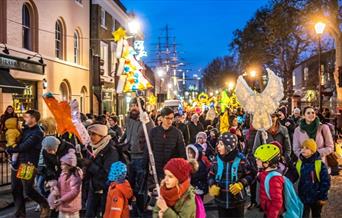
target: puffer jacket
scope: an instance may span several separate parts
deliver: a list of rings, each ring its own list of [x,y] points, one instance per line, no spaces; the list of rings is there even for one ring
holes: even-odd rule
[[[89,177],[90,185],[91,189],[96,192],[105,190],[109,187],[106,184],[107,179],[111,164],[117,161],[119,161],[119,155],[115,147],[114,148],[114,143],[111,139],[106,147],[97,154],[96,157],[90,156],[88,157],[91,161],[90,165],[88,166],[86,170],[86,175],[88,179]]]
[[[320,181],[318,181],[315,170],[315,160],[321,160],[320,155],[317,151],[314,155],[308,158],[304,158],[301,154],[300,159],[302,160],[302,164],[299,182],[298,185],[298,193],[301,200],[304,204],[313,204],[320,200],[328,200],[328,191],[330,187],[330,176],[326,166],[322,161],[322,165],[320,173]]]
[[[21,134],[19,130],[18,129],[17,121],[18,119],[14,117],[10,118],[8,118],[5,122],[5,128],[7,129],[5,134],[6,138],[6,146],[9,147],[14,147],[16,146],[18,141]]]
[[[269,183],[270,190],[269,191],[270,197],[271,199],[268,198],[265,190],[265,186],[264,184],[267,174],[271,171],[262,171],[264,172],[260,172],[258,178],[260,183],[259,196],[259,200],[261,209],[263,210],[267,218],[277,218],[282,214],[284,210],[283,199],[283,194],[284,178],[281,176],[276,176],[272,177]]]
[[[244,188],[238,195],[232,195],[229,191],[229,185],[239,182],[245,187],[249,186],[255,179],[256,175],[256,171],[251,168],[246,158],[236,149],[231,152],[223,157],[217,155],[217,159],[214,163],[211,169],[209,174],[209,178],[208,182],[209,186],[215,185],[219,186],[220,190],[219,195],[215,197],[215,201],[218,206],[227,209],[234,208],[238,207],[246,202],[247,196]],[[232,171],[232,165],[234,160],[238,155],[241,159],[239,165],[237,174],[237,178],[235,181],[231,181]],[[218,174],[218,167],[219,161],[222,161],[224,166],[221,179],[216,179],[216,175]]]
[[[191,185],[195,188],[196,194],[203,195],[207,194],[208,192],[208,180],[209,166],[208,168],[202,159],[203,155],[203,154],[201,146],[197,144],[198,145],[191,145],[193,144],[186,146],[186,150],[188,158],[189,160],[189,154],[192,149],[195,153],[195,158],[198,163],[198,170],[194,173],[192,174],[191,179]]]
[[[157,175],[160,180],[164,177],[164,172],[163,168],[170,159],[175,158],[186,158],[186,154],[184,140],[182,134],[178,129],[173,126],[166,130],[162,126],[157,126],[151,130],[150,139],[156,166]],[[147,155],[147,148],[145,151]]]
[[[129,199],[133,197],[133,193],[130,185],[128,181],[126,179],[125,182],[121,184],[119,184],[114,182],[113,181],[109,187],[107,196],[106,205],[104,216],[104,218],[128,218],[129,216],[129,202],[128,204]]]
[[[61,198],[60,199],[62,203],[61,204],[58,209],[62,212],[67,213],[74,213],[80,211],[82,207],[81,199],[82,181],[82,176],[83,174],[81,168],[77,170],[76,175],[72,175],[68,176],[68,174],[64,172],[62,172],[62,173],[58,180],[58,187],[60,194]]]
[[[22,163],[27,163],[29,162],[33,164],[37,167],[41,148],[41,142],[43,138],[43,133],[39,126],[37,125],[36,125],[32,127],[25,126],[23,130],[22,138],[18,144],[15,148],[8,148],[7,152],[12,153],[19,153],[18,160],[19,164]]]
[[[195,218],[196,216],[196,210],[195,195],[193,187],[190,186],[190,187],[182,196],[172,208],[168,208],[163,214],[163,218]],[[153,210],[153,218],[159,218],[159,210],[160,210],[156,205]]]

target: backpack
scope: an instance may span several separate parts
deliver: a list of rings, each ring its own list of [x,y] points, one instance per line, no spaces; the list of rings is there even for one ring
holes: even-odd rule
[[[315,173],[318,180],[320,183],[320,174],[322,166],[322,160],[315,160]],[[301,175],[301,173],[302,161],[299,159],[296,164],[296,168],[299,175],[300,177]]]
[[[238,180],[238,169],[241,159],[240,155],[236,156],[231,166],[231,182],[234,182]],[[217,181],[221,180],[224,168],[224,166],[222,161],[218,156],[217,158],[217,162],[218,166],[217,173],[215,179]]]
[[[285,218],[301,218],[303,214],[304,207],[296,192],[292,183],[287,177],[281,175],[279,172],[275,171],[270,171],[272,172],[269,172],[265,179],[265,180],[264,184],[267,197],[271,200],[270,195],[269,189],[270,189],[269,183],[272,177],[277,176],[282,176],[284,179],[284,188],[283,192],[284,196],[284,200],[285,212],[281,215]]]

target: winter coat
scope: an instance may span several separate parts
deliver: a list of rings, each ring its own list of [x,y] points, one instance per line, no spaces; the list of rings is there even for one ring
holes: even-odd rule
[[[169,207],[163,214],[163,218],[195,218],[196,214],[196,210],[195,195],[193,187],[189,186],[191,187],[186,191],[172,208]],[[153,210],[153,218],[159,218],[159,214],[158,214],[160,209],[156,206],[155,206]]]
[[[24,127],[22,136],[20,141],[18,145],[14,148],[9,148],[7,151],[10,153],[19,153],[18,159],[18,163],[27,163],[29,162],[33,164],[37,167],[41,148],[41,142],[43,138],[43,133],[38,125],[36,125],[32,127],[25,126],[27,127]]]
[[[87,158],[91,160],[91,162],[89,166],[88,166],[86,170],[86,174],[89,179],[91,190],[96,191],[94,192],[106,190],[107,187],[106,184],[107,179],[111,164],[117,161],[119,161],[119,155],[115,147],[114,148],[114,143],[111,139],[106,147],[97,154],[95,158],[92,155]]]
[[[187,125],[183,123],[177,123],[176,122],[175,127],[180,130],[183,136],[184,140],[184,142],[188,142],[189,140],[188,138]]]
[[[80,211],[82,207],[82,200],[81,196],[82,184],[82,171],[80,168],[76,173],[76,175],[70,175],[68,179],[68,174],[64,172],[63,171],[58,180],[58,186],[60,197],[61,202],[62,202],[58,209],[62,212],[65,213],[74,213]]]
[[[186,158],[186,154],[184,141],[181,133],[178,129],[173,126],[166,130],[161,126],[157,126],[151,130],[150,137],[151,144],[153,153],[155,160],[157,174],[160,181],[164,176],[164,172],[163,168],[170,159],[175,158]],[[147,154],[147,148],[146,151]]]
[[[113,136],[112,139],[115,143],[116,145],[119,141],[119,138],[122,137],[122,129],[117,125],[111,127],[110,128],[115,134],[114,138]]]
[[[200,145],[188,145],[186,148],[187,155],[189,160],[189,151],[190,149],[194,151],[195,153],[195,158],[198,164],[198,170],[194,173],[191,176],[191,184],[195,189],[196,194],[200,195],[204,195],[208,193],[208,178],[209,168],[202,159],[203,155],[202,149]]]
[[[268,137],[266,141],[266,143],[271,143],[272,141],[276,141],[280,143],[282,146],[282,152],[286,158],[290,157],[292,149],[291,148],[291,144],[290,139],[287,128],[281,125],[279,125],[278,131],[273,135],[269,132],[267,132]],[[262,135],[260,131],[258,131],[255,137],[255,139],[253,147],[253,154],[257,148],[261,145],[265,143],[263,143]]]
[[[188,142],[187,140],[186,144],[192,144],[196,143],[196,137],[197,133],[205,131],[204,130],[203,126],[199,121],[197,125],[196,125],[192,122],[191,122],[187,124],[187,131],[188,137],[187,135]]]
[[[64,156],[64,155],[68,153],[69,149],[75,149],[72,144],[65,141],[62,141],[60,145],[59,145],[56,153],[54,154],[50,154],[44,149],[42,149],[43,162],[45,166],[42,166],[40,173],[41,174],[45,177],[46,181],[53,180],[57,180],[59,176],[61,173],[61,169],[60,158]]]
[[[112,182],[108,189],[108,191],[105,210],[104,214],[104,218],[126,218],[130,217],[129,204],[129,199],[133,197],[133,194],[132,189],[128,181],[126,179],[125,182],[121,184],[116,183]]]
[[[304,158],[301,154],[300,158],[302,162],[300,177],[298,185],[298,193],[301,200],[304,204],[314,204],[321,200],[328,200],[328,191],[330,187],[330,176],[326,166],[322,161],[322,165],[320,173],[320,181],[318,181],[315,170],[315,160],[321,160],[320,155],[317,151],[314,155],[308,158]]]
[[[333,140],[332,135],[329,128],[326,124],[320,124],[317,130],[316,138],[315,140],[317,144],[318,152],[319,152],[323,162],[326,163],[326,159],[325,157],[334,151],[334,144]],[[301,156],[300,155],[303,142],[307,139],[309,139],[309,137],[305,131],[300,128],[300,126],[298,126],[295,130],[293,138],[293,150],[297,157]]]
[[[14,147],[16,146],[18,141],[21,134],[19,130],[18,131],[17,118],[13,117],[12,118],[8,118],[5,122],[5,128],[7,129],[5,134],[6,138],[6,146],[9,147]]]
[[[124,135],[123,138],[125,138],[125,142],[129,144],[129,149],[131,158],[134,159],[139,159],[144,158],[144,153],[146,146],[146,142],[142,124],[140,120],[138,119],[133,119],[127,116],[126,121],[126,130]],[[150,118],[150,122],[146,124],[147,129],[149,134],[154,125],[154,123]]]
[[[247,199],[247,194],[244,188],[240,193],[242,194],[232,195],[229,191],[229,185],[239,182],[245,187],[249,186],[254,180],[256,176],[256,171],[251,168],[246,158],[236,149],[223,157],[217,155],[217,160],[214,162],[209,174],[209,178],[208,182],[209,186],[215,185],[219,186],[220,190],[219,195],[215,197],[215,201],[218,206],[227,209],[239,207],[240,205],[245,203]],[[241,159],[238,169],[236,181],[231,181],[232,171],[232,165],[234,160],[238,155]],[[223,170],[221,179],[217,179],[216,176],[218,173],[218,167],[219,161],[223,161]]]
[[[270,189],[269,188],[270,200],[267,196],[264,185],[266,177],[269,172],[270,171],[262,171],[264,172],[260,172],[258,178],[260,183],[259,194],[259,200],[261,209],[263,210],[267,218],[277,218],[282,214],[284,210],[283,199],[283,194],[284,178],[281,176],[275,176],[270,179],[269,185]]]

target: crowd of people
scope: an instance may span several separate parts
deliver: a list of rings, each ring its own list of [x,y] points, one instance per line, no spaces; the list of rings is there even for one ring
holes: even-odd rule
[[[19,118],[14,112],[13,107],[9,106],[1,117],[0,130],[6,137],[6,151],[10,157],[12,188],[16,217],[26,217],[25,196],[37,202],[41,217],[59,217],[63,218],[94,217],[180,217],[184,218],[205,217],[204,197],[208,195],[213,197],[218,209],[219,217],[244,217],[246,203],[249,202],[248,209],[259,208],[267,218],[281,217],[292,212],[303,217],[320,217],[322,208],[327,202],[330,185],[330,174],[336,173],[336,167],[331,164],[333,158],[335,135],[334,127],[329,121],[327,112],[321,114],[317,109],[309,106],[301,110],[297,107],[290,116],[285,105],[272,114],[272,127],[266,131],[254,129],[250,115],[239,109],[233,111],[221,108],[218,104],[214,109],[216,113],[214,118],[206,111],[199,113],[189,111],[181,114],[168,107],[148,113],[144,110],[144,101],[135,97],[130,103],[129,111],[122,127],[118,117],[107,113],[97,116],[90,114],[81,114],[81,121],[88,131],[91,143],[87,145],[80,145],[77,137],[67,132],[62,135],[57,134],[57,124],[52,117],[41,118],[39,112],[35,110],[25,111],[23,125],[19,125]],[[150,157],[143,125],[145,125],[155,161],[155,167],[160,189],[158,190],[152,175],[153,171],[149,161]],[[287,194],[292,184],[298,183],[298,191],[293,193],[292,200],[299,199],[303,204],[302,212],[298,205],[290,205]],[[143,113],[139,112],[139,100]]]

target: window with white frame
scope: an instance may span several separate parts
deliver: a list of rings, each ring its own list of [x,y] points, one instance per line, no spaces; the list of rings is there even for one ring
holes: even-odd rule
[[[308,69],[306,66],[304,69],[304,74],[303,75],[304,81],[307,81],[308,79],[308,75],[309,77],[308,73]]]
[[[115,19],[113,17],[112,20],[112,32],[113,32],[117,29],[114,27],[116,27],[115,23]]]
[[[64,48],[63,39],[63,28],[62,24],[60,20],[57,20],[55,26],[55,54],[57,58],[62,59],[63,59],[63,46]]]
[[[101,65],[101,70],[102,68],[104,72],[103,74],[104,76],[108,76],[108,44],[102,41],[100,43],[100,57],[102,62],[103,60],[103,65]]]
[[[74,63],[79,64],[80,64],[80,39],[78,31],[75,31],[74,34]]]
[[[105,28],[106,28],[106,12],[102,7],[101,9],[101,26]]]
[[[23,47],[29,50],[32,50],[32,43],[31,36],[32,38],[31,23],[31,16],[29,11],[28,4],[24,4],[22,10],[22,18],[23,36]]]
[[[293,82],[293,86],[296,86],[296,77],[297,76],[293,75],[292,82]]]
[[[116,63],[117,60],[116,55],[116,47],[117,47],[115,42],[111,42],[111,76],[115,76],[116,65],[117,61]]]

